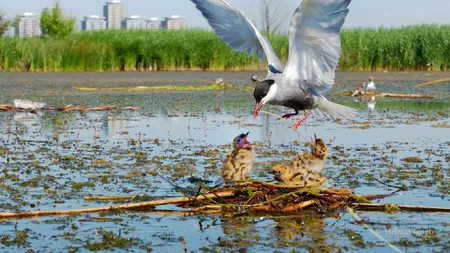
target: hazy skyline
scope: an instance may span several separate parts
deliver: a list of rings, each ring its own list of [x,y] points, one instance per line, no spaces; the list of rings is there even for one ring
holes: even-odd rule
[[[343,27],[349,28],[360,27],[398,27],[404,25],[422,24],[425,23],[450,24],[450,0],[430,0],[428,1],[420,0],[353,0],[350,6],[350,12]],[[206,21],[190,0],[123,0],[128,6],[128,15],[138,15],[146,17],[161,17],[173,15],[180,15],[185,17],[188,21],[189,27],[195,27],[210,28]],[[60,3],[65,12],[77,18],[78,24],[84,16],[95,15],[103,15],[103,8],[104,0],[61,0]],[[27,12],[33,12],[39,15],[43,8],[53,5],[56,1],[52,0],[16,0],[12,1],[3,1],[0,4],[0,11],[10,17]],[[259,8],[259,0],[228,0],[231,4],[241,10],[259,27],[259,17],[261,16]],[[284,27],[286,28],[289,22],[293,12],[298,6],[301,0],[281,0],[283,4]]]

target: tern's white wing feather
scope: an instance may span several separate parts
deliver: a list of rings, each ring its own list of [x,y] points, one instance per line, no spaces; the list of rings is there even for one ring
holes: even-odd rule
[[[306,80],[308,87],[303,88],[311,88],[320,93],[325,92],[330,89],[334,82],[335,74],[335,70],[338,64],[340,53],[340,31],[348,12],[347,8],[351,0],[304,0],[294,14],[291,23],[289,33],[289,57],[283,75],[285,85],[295,85],[295,80]]]
[[[240,52],[247,52],[250,56],[256,53],[259,58],[267,57],[268,64],[273,66],[277,71],[283,71],[283,66],[274,51],[270,43],[246,17],[243,13],[224,0],[191,0],[202,13],[211,26],[222,40],[234,50]]]

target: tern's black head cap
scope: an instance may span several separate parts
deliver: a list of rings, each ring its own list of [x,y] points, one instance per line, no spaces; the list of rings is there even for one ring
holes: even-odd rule
[[[274,80],[270,79],[260,82],[255,88],[254,93],[254,97],[257,103],[258,103],[266,96],[270,89],[271,85],[272,85],[276,82]]]

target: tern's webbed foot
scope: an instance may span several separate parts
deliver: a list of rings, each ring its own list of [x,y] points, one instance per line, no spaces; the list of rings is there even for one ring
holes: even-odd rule
[[[302,122],[306,120],[308,118],[309,114],[306,112],[304,117],[296,122],[291,126],[291,128],[296,129],[300,126]]]

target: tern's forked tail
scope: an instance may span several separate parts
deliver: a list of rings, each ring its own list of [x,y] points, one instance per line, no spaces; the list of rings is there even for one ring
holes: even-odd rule
[[[328,115],[329,116],[333,118],[340,119],[353,119],[356,117],[357,111],[358,110],[348,107],[335,103],[323,98],[324,99],[319,99],[317,108]]]

